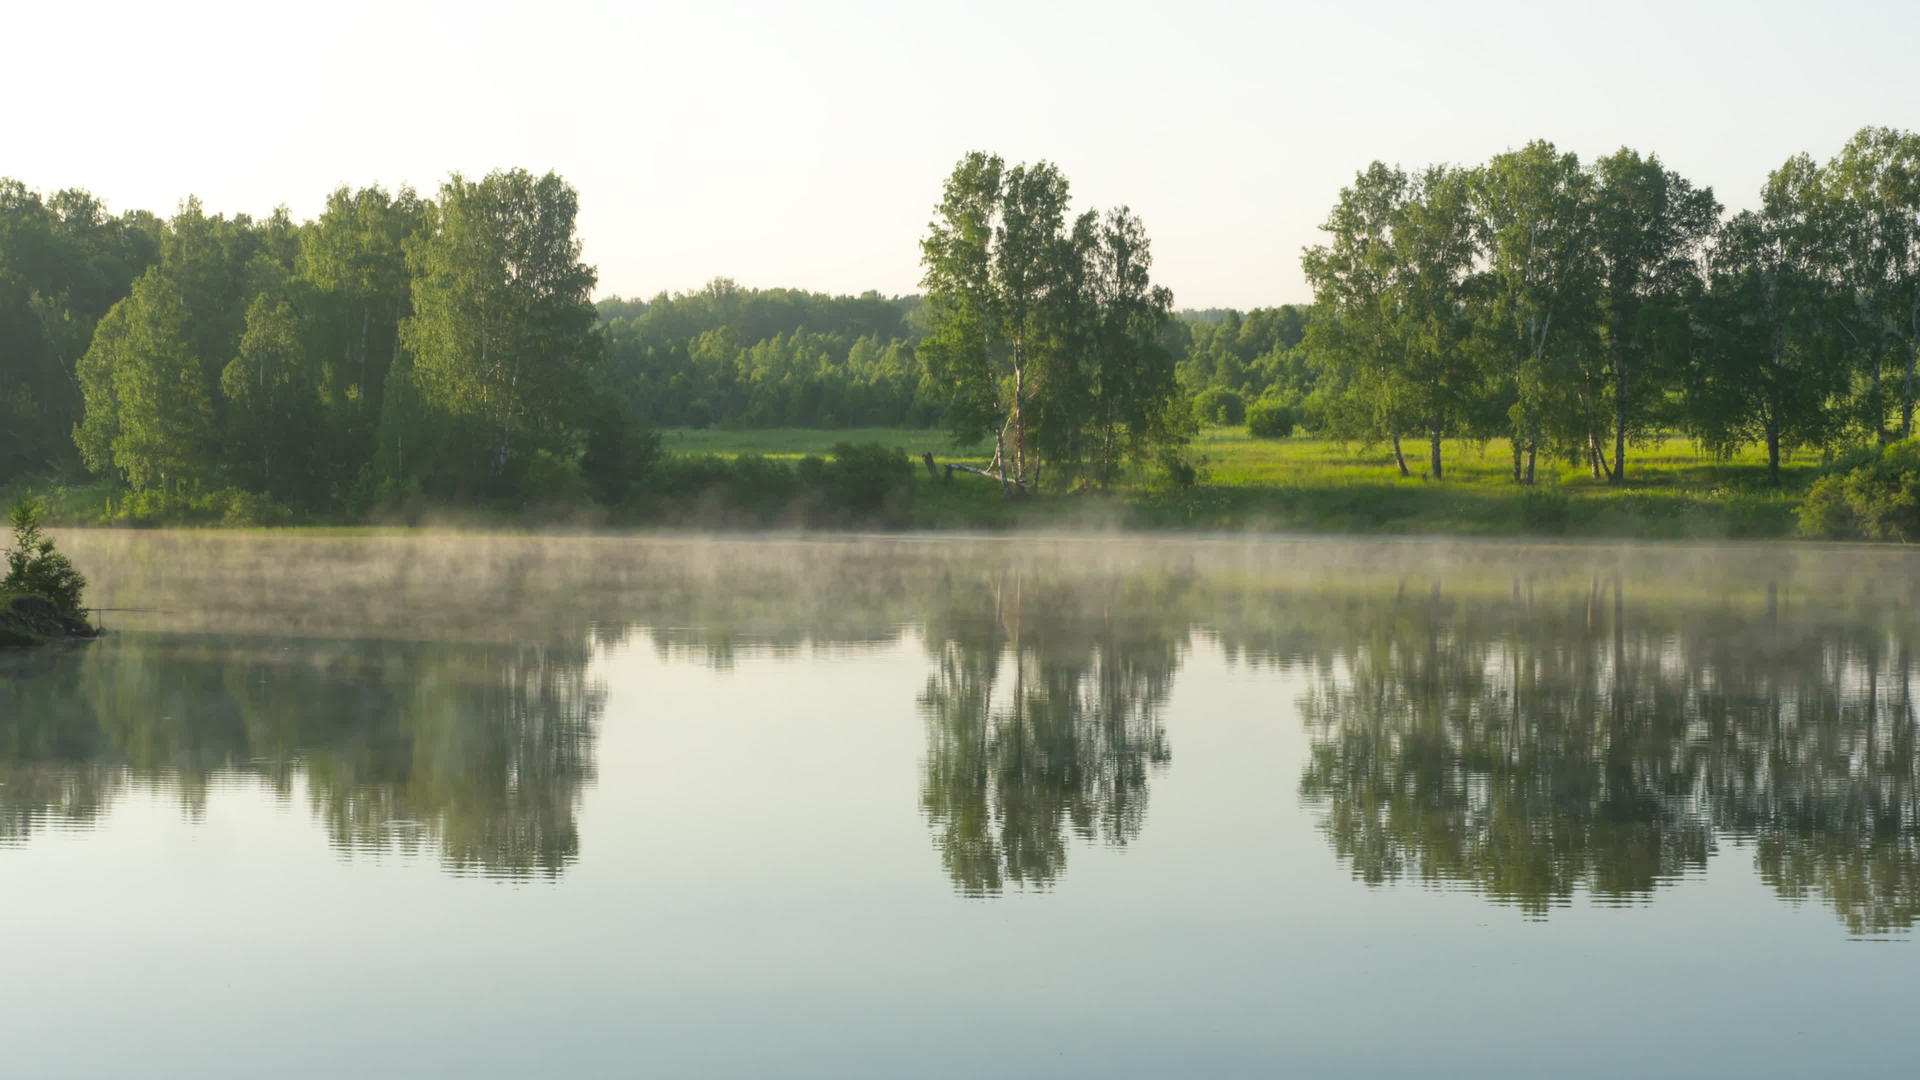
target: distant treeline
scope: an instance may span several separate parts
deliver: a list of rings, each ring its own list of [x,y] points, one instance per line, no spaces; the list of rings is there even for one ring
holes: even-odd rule
[[[823,428],[860,427],[933,428],[941,424],[948,391],[922,361],[917,348],[927,329],[922,296],[834,296],[788,289],[751,289],[723,277],[694,292],[661,294],[648,301],[613,297],[597,302],[610,349],[608,382],[637,404],[642,416],[659,427]],[[1303,304],[1241,312],[1232,308],[1176,312],[1164,329],[1161,343],[1172,358],[1181,384],[1194,395],[1219,386],[1254,400],[1272,391],[1295,395],[1313,383],[1304,356],[1292,352],[1302,341],[1310,309]]]
[[[919,297],[831,296],[787,289],[746,289],[723,277],[692,293],[662,294],[649,301],[609,298],[598,303],[610,350],[605,381],[647,421],[663,427],[930,427],[940,420],[943,395],[918,358],[915,347],[922,334]]]
[[[1442,478],[1444,439],[1510,439],[1515,482],[1530,483],[1540,454],[1622,482],[1635,441],[1680,432],[1721,453],[1759,442],[1776,466],[1785,450],[1872,447],[1913,435],[1920,317],[1920,135],[1869,127],[1825,163],[1798,154],[1766,179],[1759,209],[1726,217],[1712,192],[1630,148],[1588,163],[1539,141],[1472,167],[1437,165],[1410,172],[1377,162],[1355,176],[1326,220],[1327,242],[1303,253],[1313,305],[1174,313],[1170,292],[1152,283],[1145,227],[1126,208],[1069,217],[1067,180],[1053,167],[970,154],[948,179],[923,246],[926,297],[834,296],[714,281],[696,292],[590,302],[596,272],[579,261],[575,191],[559,178],[512,171],[448,180],[431,198],[374,188],[336,190],[313,222],[214,214],[190,197],[169,220],[141,210],[114,214],[84,190],[43,194],[0,180],[0,479],[111,477],[136,517],[211,498],[244,518],[303,512],[339,516],[405,500],[620,498],[657,457],[656,427],[944,427],[965,441],[992,440],[995,476],[1026,487],[1100,485],[1148,465],[1180,475],[1179,452],[1198,419],[1389,445],[1409,475],[1404,439],[1427,442],[1427,474]]]

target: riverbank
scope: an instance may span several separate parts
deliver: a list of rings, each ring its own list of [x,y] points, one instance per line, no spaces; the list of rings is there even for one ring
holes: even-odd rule
[[[950,482],[919,472],[906,527],[932,529],[1059,529],[1104,528],[1342,534],[1543,537],[1563,536],[1626,539],[1765,539],[1797,536],[1797,509],[1822,468],[1814,455],[1789,456],[1778,485],[1771,483],[1759,447],[1718,459],[1684,439],[1668,438],[1630,449],[1627,484],[1610,485],[1578,467],[1542,459],[1531,487],[1511,482],[1511,453],[1505,440],[1445,442],[1445,480],[1435,481],[1418,474],[1424,462],[1410,457],[1412,476],[1401,477],[1389,448],[1313,438],[1257,439],[1238,426],[1203,429],[1190,447],[1197,483],[1181,488],[1152,475],[1105,493],[1048,494],[1004,500],[990,479],[956,474]],[[834,441],[852,439],[899,447],[915,458],[931,452],[939,462],[983,463],[990,447],[951,448],[940,431],[884,429],[850,431],[671,429],[662,432],[662,450],[679,455],[755,456],[777,463],[828,453]]]
[[[63,614],[51,601],[39,596],[28,594],[0,592],[0,647],[26,647],[42,645],[56,641],[89,639],[98,635],[98,630],[82,620]]]
[[[15,486],[45,499],[51,521],[66,525],[333,526],[374,524],[482,528],[876,528],[906,530],[1189,530],[1338,534],[1685,539],[1769,539],[1798,535],[1797,511],[1822,466],[1810,457],[1789,460],[1776,487],[1755,450],[1718,460],[1679,438],[1633,448],[1626,485],[1610,485],[1575,467],[1542,460],[1533,487],[1513,484],[1505,442],[1445,444],[1446,479],[1400,476],[1389,449],[1305,438],[1253,439],[1243,429],[1204,430],[1192,446],[1193,484],[1180,487],[1162,475],[1144,475],[1106,492],[1046,492],[1007,499],[990,478],[924,466],[924,453],[938,464],[982,464],[984,447],[954,449],[940,431],[903,429],[722,431],[715,429],[663,431],[661,460],[620,505],[609,509],[573,492],[533,502],[441,502],[415,497],[335,514],[261,513],[259,497],[203,494],[150,509],[101,481]],[[852,464],[836,461],[833,447],[844,442],[899,450],[889,461],[868,454]]]

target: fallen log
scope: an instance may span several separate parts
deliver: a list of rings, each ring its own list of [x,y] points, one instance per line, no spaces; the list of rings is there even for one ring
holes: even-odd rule
[[[1027,482],[1011,477],[1005,477],[982,468],[956,463],[946,463],[944,467],[949,478],[956,471],[974,474],[1008,485],[1014,486],[1025,492],[1030,490],[1030,486]]]

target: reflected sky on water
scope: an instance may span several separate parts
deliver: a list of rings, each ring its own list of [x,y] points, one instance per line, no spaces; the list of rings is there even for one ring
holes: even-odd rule
[[[1806,546],[1625,547],[1362,541],[909,538],[649,539],[83,532],[60,537],[93,580],[111,634],[85,646],[0,655],[0,898],[14,914],[0,938],[16,976],[0,1010],[23,1021],[15,1059],[42,1071],[223,1075],[283,1073],[732,1075],[1425,1074],[1680,1074],[1876,1070],[1899,1057],[1920,885],[1920,802],[1912,703],[1920,582],[1905,551]]]

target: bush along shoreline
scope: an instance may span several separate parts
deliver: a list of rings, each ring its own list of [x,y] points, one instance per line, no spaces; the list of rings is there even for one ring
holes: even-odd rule
[[[43,533],[44,506],[31,498],[15,504],[9,516],[14,541],[5,554],[7,574],[0,582],[0,647],[35,646],[58,640],[82,640],[96,637],[99,632],[84,616],[81,601],[86,584],[85,578]]]
[[[839,442],[824,452],[789,434],[794,451],[728,452],[723,440],[706,452],[663,453],[658,434],[641,430],[587,449],[580,463],[559,461],[537,496],[452,498],[412,488],[389,488],[349,509],[321,514],[232,502],[217,492],[178,497],[160,506],[103,488],[44,485],[32,490],[31,534],[16,534],[16,549],[40,565],[41,521],[84,526],[185,527],[447,527],[552,530],[654,529],[1113,530],[1677,540],[1814,540],[1920,541],[1920,439],[1856,451],[1777,486],[1729,476],[1626,489],[1564,481],[1534,487],[1395,479],[1359,464],[1350,452],[1328,469],[1311,463],[1316,450],[1300,449],[1297,475],[1249,481],[1239,447],[1217,460],[1206,452],[1145,464],[1112,487],[1024,491],[977,472],[977,456],[918,454],[879,441]],[[49,569],[27,570],[43,583],[14,589],[47,596]],[[82,613],[77,596],[54,605],[71,618]],[[1295,446],[1292,438],[1263,436],[1264,446]],[[1249,408],[1249,425],[1267,402]]]

